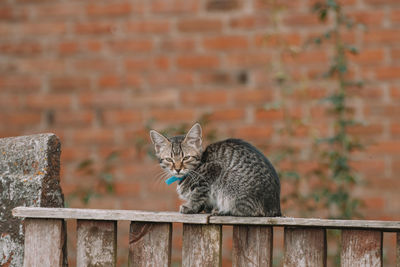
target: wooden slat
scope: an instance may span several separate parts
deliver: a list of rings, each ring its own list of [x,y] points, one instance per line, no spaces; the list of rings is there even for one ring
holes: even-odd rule
[[[25,227],[25,237],[24,260],[24,267],[63,266],[63,247],[65,235],[64,233],[63,220],[57,219],[26,219],[24,223]]]
[[[185,267],[197,266],[208,267],[214,267],[221,266],[221,251],[222,229],[221,225],[205,225],[183,224],[183,234],[182,257],[182,266]]]
[[[382,241],[383,235],[381,231],[365,230],[342,230],[342,238],[341,265],[345,267],[378,266],[382,266]]]
[[[400,231],[400,221],[386,221],[364,220],[337,220],[327,219],[305,218],[277,217],[244,217],[222,216],[211,216],[209,219],[209,223],[214,224],[232,224],[237,225],[241,224],[252,225],[264,225],[279,226],[312,227],[333,228],[337,229],[348,228],[360,228],[377,229],[381,229],[387,232],[396,231]]]
[[[129,246],[129,257],[128,266],[133,267],[150,266],[170,267],[171,257],[172,224],[173,223],[160,223],[138,222],[132,222],[130,227]]]
[[[95,209],[84,209],[62,208],[44,208],[22,207],[13,208],[13,215],[17,217],[36,218],[50,218],[75,219],[98,220],[123,220],[134,221],[157,222],[178,222],[185,223],[204,224],[208,223],[209,214],[182,214],[178,212],[155,212],[131,210],[117,210]]]
[[[302,267],[311,266],[326,266],[326,230],[318,228],[285,228],[284,233],[284,243],[285,251],[284,262],[284,266]]]
[[[400,231],[398,232],[397,233],[397,256],[396,267],[400,267]]]
[[[272,226],[249,226],[235,225],[233,228],[233,240],[232,261],[232,265],[237,267],[246,266],[252,267],[259,266],[265,267],[272,266],[272,258],[273,236]]]
[[[117,221],[102,221],[82,220],[78,220],[77,225],[77,267],[92,266],[116,266],[117,244]]]

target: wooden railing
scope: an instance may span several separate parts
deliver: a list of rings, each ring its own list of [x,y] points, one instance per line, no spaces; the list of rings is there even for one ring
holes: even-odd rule
[[[187,215],[174,212],[152,212],[125,210],[108,210],[53,208],[38,208],[18,207],[13,210],[14,216],[25,217],[25,247],[24,266],[62,266],[65,219],[77,219],[77,266],[116,266],[116,257],[117,221],[126,220],[131,221],[129,243],[129,266],[169,266],[171,261],[172,223],[183,223],[182,266],[221,266],[222,225],[233,225],[233,243],[232,260],[233,266],[272,266],[272,254],[273,226],[284,226],[284,266],[326,266],[327,245],[326,230],[332,228],[341,230],[341,266],[382,266],[382,252],[383,232],[397,232],[397,266],[400,266],[400,221],[345,220],[333,220],[278,217],[223,217],[206,214]]]

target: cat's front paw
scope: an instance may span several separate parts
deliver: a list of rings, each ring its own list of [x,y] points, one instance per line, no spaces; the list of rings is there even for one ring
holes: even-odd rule
[[[184,205],[181,205],[179,211],[180,213],[187,214],[192,214],[196,213],[196,210],[195,210]]]

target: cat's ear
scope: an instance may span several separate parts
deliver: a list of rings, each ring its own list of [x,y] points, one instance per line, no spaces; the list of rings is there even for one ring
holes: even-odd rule
[[[190,146],[191,146],[198,150],[201,150],[202,142],[202,131],[201,127],[199,123],[194,124],[192,127],[188,132],[185,137],[184,143],[185,142]]]
[[[162,147],[163,147],[169,144],[170,143],[168,139],[166,137],[154,130],[151,130],[150,133],[150,137],[153,143],[155,148],[156,154],[159,154]]]

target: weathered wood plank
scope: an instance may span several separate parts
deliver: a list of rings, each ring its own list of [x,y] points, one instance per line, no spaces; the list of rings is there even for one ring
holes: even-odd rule
[[[117,221],[104,221],[82,220],[77,220],[77,266],[80,267],[93,266],[116,266],[117,244]]]
[[[24,267],[60,266],[63,266],[63,248],[65,237],[63,220],[57,219],[26,219],[24,223],[25,230]]]
[[[284,245],[285,249],[284,262],[284,266],[302,267],[311,266],[326,266],[326,251],[327,247],[326,242],[326,230],[318,228],[285,228],[284,233]]]
[[[400,231],[398,232],[397,233],[397,256],[396,267],[400,267]]]
[[[272,266],[273,231],[271,226],[249,226],[235,225],[233,228],[233,239],[232,262],[232,266],[238,267],[245,266],[253,267],[257,266],[264,267]]]
[[[13,215],[17,217],[36,218],[51,218],[74,219],[97,220],[123,220],[134,221],[157,222],[175,222],[199,224],[204,224],[208,223],[209,214],[182,214],[178,212],[155,212],[131,210],[117,210],[95,209],[84,209],[62,208],[43,208],[21,207],[13,208]]]
[[[244,217],[222,216],[211,216],[209,219],[209,223],[214,224],[230,224],[237,225],[241,224],[252,225],[260,225],[283,226],[315,227],[330,228],[340,229],[345,228],[360,228],[377,229],[381,229],[387,232],[396,231],[400,231],[400,221],[387,221],[365,220],[336,220],[328,219],[306,218],[277,217]]]
[[[195,266],[210,267],[214,267],[221,266],[221,251],[222,229],[221,225],[206,225],[184,224],[183,227],[183,231],[182,266],[187,267]]]
[[[365,230],[342,230],[342,237],[341,266],[347,267],[376,266],[382,266],[382,244],[383,234],[381,231]]]
[[[171,258],[172,227],[172,223],[160,223],[138,222],[132,222],[130,227],[129,246],[129,255],[128,266],[133,267],[151,266],[154,267],[166,267],[170,266]]]

